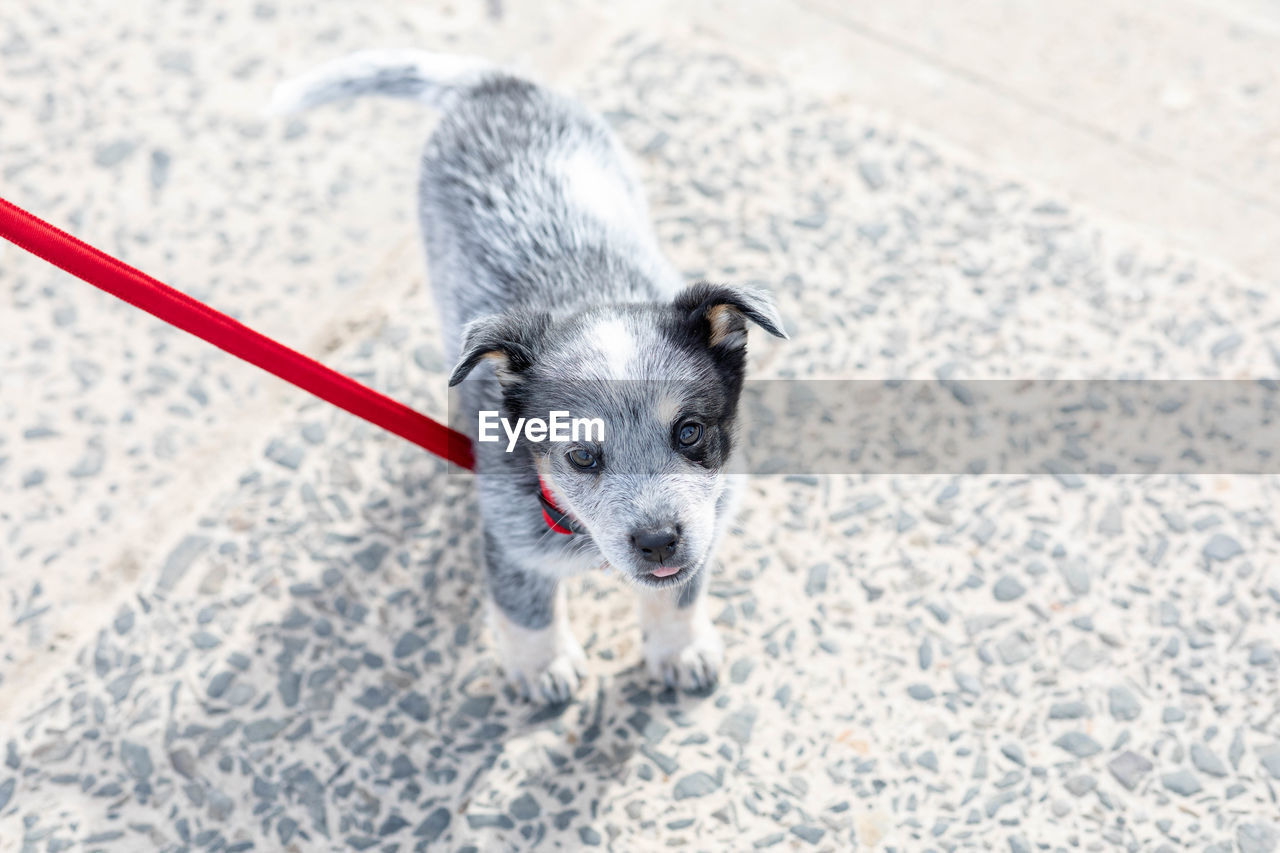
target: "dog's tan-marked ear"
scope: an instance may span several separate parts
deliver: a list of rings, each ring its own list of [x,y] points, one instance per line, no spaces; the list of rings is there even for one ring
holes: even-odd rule
[[[718,285],[702,282],[688,287],[677,296],[674,304],[677,309],[686,313],[691,321],[707,323],[707,346],[712,347],[741,348],[746,344],[746,321],[750,320],[771,334],[784,339],[788,339],[771,293],[763,289],[748,285]]]
[[[538,342],[541,338],[548,318],[542,314],[536,314],[521,319],[510,315],[494,315],[472,321],[464,327],[461,354],[449,380],[450,388],[462,382],[482,360],[488,359],[493,362],[497,378],[505,387],[521,382],[522,374],[534,363]]]

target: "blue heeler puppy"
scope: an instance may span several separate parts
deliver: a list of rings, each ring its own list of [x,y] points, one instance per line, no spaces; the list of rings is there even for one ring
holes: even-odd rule
[[[533,699],[558,702],[569,700],[582,679],[583,651],[569,629],[561,579],[608,564],[632,581],[637,591],[646,662],[652,677],[689,690],[713,685],[724,653],[707,611],[705,589],[714,551],[729,522],[740,477],[729,475],[739,394],[745,374],[747,322],[786,337],[770,294],[751,287],[685,283],[659,251],[633,165],[604,121],[572,100],[474,59],[409,51],[372,51],[335,61],[279,88],[274,105],[283,112],[368,93],[426,101],[443,114],[422,156],[420,213],[430,270],[461,401],[474,426],[481,411],[497,411],[512,422],[558,410],[603,421],[604,436],[569,442],[531,441],[477,443],[477,494],[483,517],[487,576],[494,634],[508,678]]]

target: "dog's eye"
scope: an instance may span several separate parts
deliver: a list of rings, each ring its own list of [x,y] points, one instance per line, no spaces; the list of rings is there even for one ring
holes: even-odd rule
[[[677,436],[678,441],[681,447],[686,448],[694,446],[701,440],[703,433],[703,429],[700,424],[693,422],[685,422],[679,429]]]
[[[590,452],[579,448],[575,448],[567,453],[566,457],[571,464],[580,470],[591,470],[596,468],[598,464],[596,456]]]

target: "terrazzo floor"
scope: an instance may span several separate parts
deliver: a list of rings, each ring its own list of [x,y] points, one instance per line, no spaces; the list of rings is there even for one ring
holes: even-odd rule
[[[293,850],[759,849],[1275,851],[1280,840],[1280,597],[1274,476],[757,476],[709,591],[728,650],[722,684],[708,695],[682,695],[646,682],[630,595],[615,576],[587,576],[571,585],[571,617],[593,673],[574,704],[539,710],[502,687],[481,617],[478,533],[469,481],[422,452],[322,404],[283,392],[241,366],[8,249],[0,258],[8,311],[0,312],[0,559],[0,850]],[[814,100],[711,39],[624,33],[567,84],[607,117],[639,160],[662,243],[689,277],[764,282],[776,290],[793,342],[756,347],[754,376],[847,378],[1254,377],[1276,372],[1280,302],[1271,290],[1165,249],[1115,236],[1048,190],[1021,185],[917,130],[845,102]],[[406,105],[358,104],[276,125],[235,106],[236,98],[269,91],[275,72],[231,37],[276,7],[263,5],[180,12],[211,44],[184,58],[158,51],[116,66],[110,40],[148,39],[145,20],[103,33],[58,89],[4,84],[0,152],[7,195],[285,339],[313,343],[335,366],[428,412],[441,414],[446,373],[411,222],[413,157],[429,123]],[[91,19],[55,21],[32,5],[0,37],[5,80],[41,79],[48,66],[39,38],[90,39]],[[78,88],[134,85],[139,111],[207,116],[217,101],[222,119],[100,135]],[[79,191],[49,163],[73,158],[102,173]],[[359,23],[330,39],[334,53],[386,33]],[[308,329],[307,307],[350,321]],[[246,64],[230,95],[209,81]]]

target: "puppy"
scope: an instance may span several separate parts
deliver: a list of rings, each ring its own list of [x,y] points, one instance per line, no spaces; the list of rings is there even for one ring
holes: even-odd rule
[[[667,685],[694,690],[713,686],[724,654],[708,613],[705,593],[714,552],[729,523],[740,478],[730,475],[739,394],[744,380],[748,323],[786,338],[771,296],[753,287],[684,283],[660,251],[630,159],[602,119],[571,99],[471,58],[407,51],[353,54],[279,87],[276,111],[291,111],[346,97],[376,94],[416,99],[439,109],[442,118],[426,145],[419,184],[421,226],[453,371],[450,381],[472,426],[484,412],[497,412],[510,423],[559,411],[601,420],[604,430],[568,441],[537,441],[527,430],[513,441],[477,442],[477,497],[482,514],[488,597],[496,642],[506,674],[523,694],[539,702],[567,702],[583,678],[584,653],[569,627],[562,578],[608,565],[636,587],[648,672]]]

